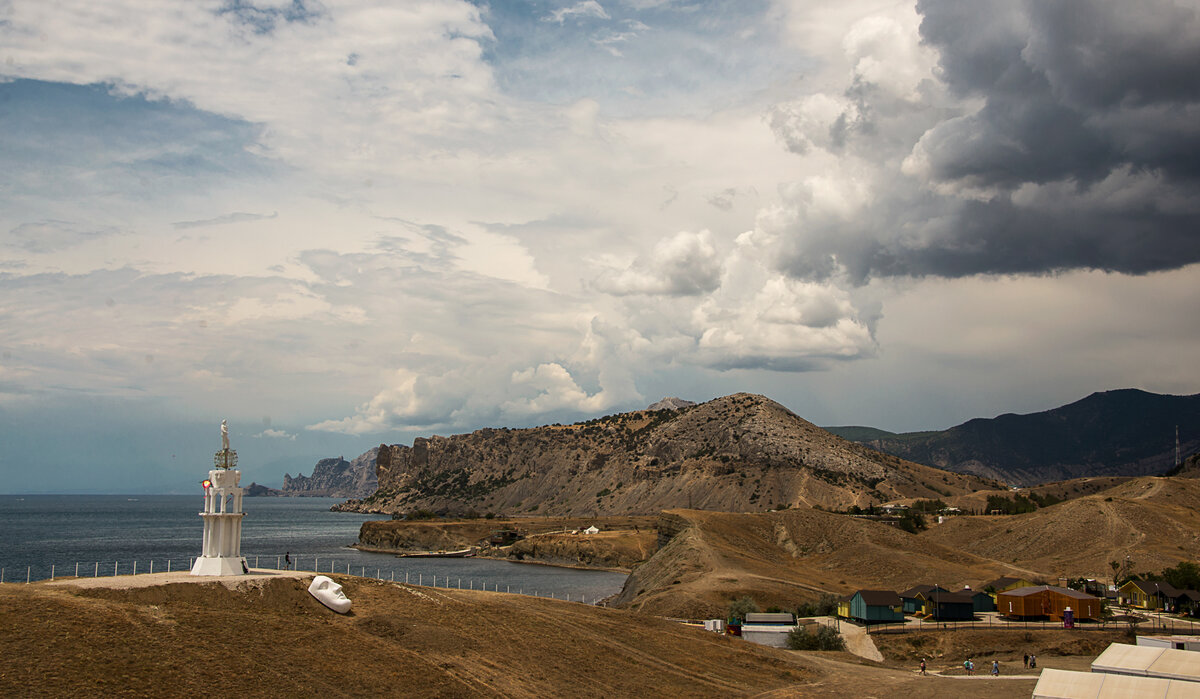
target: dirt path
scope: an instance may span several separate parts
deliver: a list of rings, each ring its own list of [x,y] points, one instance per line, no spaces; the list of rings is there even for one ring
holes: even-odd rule
[[[84,588],[129,589],[151,587],[170,583],[193,582],[219,582],[231,589],[236,589],[240,585],[252,582],[277,578],[311,578],[319,573],[311,571],[279,570],[266,569],[251,569],[250,574],[229,576],[193,576],[187,571],[177,571],[166,573],[151,573],[98,577],[62,578],[51,581],[43,581],[37,584],[54,587],[66,586]]]
[[[832,617],[814,617],[813,620],[823,625],[839,630],[840,635],[846,643],[847,651],[862,658],[876,662],[883,662],[884,658],[864,628],[850,623],[840,623]]]

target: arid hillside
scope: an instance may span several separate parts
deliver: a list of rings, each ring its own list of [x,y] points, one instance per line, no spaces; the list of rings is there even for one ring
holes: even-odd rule
[[[923,541],[922,537],[873,521],[808,509],[742,514],[679,510],[664,513],[659,520],[660,539],[665,545],[648,561],[634,570],[615,604],[654,613],[695,619],[722,613],[732,598],[750,594],[761,606],[794,607],[798,602],[815,600],[823,593],[844,594],[859,588],[899,590],[935,579],[945,585],[972,583],[1019,571],[960,549]]]
[[[305,591],[310,578],[296,573],[223,582],[180,581],[125,589],[80,589],[69,583],[0,584],[0,696],[42,697],[81,696],[195,697],[218,694],[245,697],[308,696],[353,697],[614,697],[679,696],[956,697],[965,689],[960,680],[915,676],[911,669],[867,664],[845,653],[803,653],[767,648],[642,614],[524,596],[411,586],[335,575],[354,604],[352,613],[342,617],[321,606]],[[977,685],[971,692],[980,697],[1027,697],[1034,683],[1032,679]],[[102,580],[119,587],[119,579]]]
[[[562,515],[648,514],[679,507],[726,511],[761,511],[784,506],[849,507],[903,498],[946,497],[999,486],[994,482],[907,462],[836,437],[761,395],[737,394],[689,407],[619,414],[566,426],[558,425],[527,429],[486,429],[463,435],[414,439],[413,446],[380,447],[377,458],[379,488],[371,497],[347,503],[346,509],[376,512],[399,512],[416,510],[497,512],[510,515],[529,513]]]
[[[1067,576],[1112,577],[1111,561],[1122,561],[1129,555],[1135,571],[1157,572],[1184,559],[1194,560],[1200,556],[1200,482],[1194,479],[1145,477],[1125,481],[1107,490],[1020,515],[952,518],[922,534],[920,538],[942,546],[959,548],[1001,562],[1040,571],[1049,577]]]
[[[791,607],[825,593],[844,594],[860,588],[901,590],[919,583],[980,586],[1002,574],[1054,580],[1060,577],[1111,578],[1110,560],[1122,562],[1129,555],[1133,571],[1152,572],[1200,557],[1200,480],[1171,478],[1138,478],[1099,493],[1080,497],[1023,515],[951,517],[915,535],[877,522],[808,509],[748,514],[680,510],[663,513],[658,522],[661,548],[646,562],[634,569],[616,603],[657,614],[695,618],[720,613],[732,598],[750,594],[761,606]]]

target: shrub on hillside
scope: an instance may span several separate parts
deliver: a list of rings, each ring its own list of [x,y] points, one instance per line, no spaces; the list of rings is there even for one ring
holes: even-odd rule
[[[838,597],[827,593],[822,595],[818,601],[801,603],[796,609],[796,615],[799,617],[832,616],[836,614],[838,603]]]
[[[748,613],[758,612],[759,608],[756,602],[748,596],[743,596],[742,598],[731,601],[728,610],[730,620],[742,621]]]
[[[818,626],[815,632],[809,633],[804,627],[800,627],[787,634],[787,648],[794,650],[814,650],[837,651],[845,650],[845,642],[837,631],[827,626]]]

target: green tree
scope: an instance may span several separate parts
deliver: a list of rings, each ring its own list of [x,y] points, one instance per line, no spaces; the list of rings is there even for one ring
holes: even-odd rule
[[[844,651],[846,647],[844,641],[838,632],[828,626],[818,625],[814,633],[809,633],[803,625],[788,634],[786,642],[789,649],[796,650],[811,650]]]
[[[728,610],[729,619],[738,622],[744,621],[746,614],[751,613],[758,612],[759,608],[756,602],[750,596],[744,596],[730,602]]]
[[[1182,561],[1173,568],[1167,568],[1162,571],[1162,578],[1177,589],[1186,590],[1200,590],[1200,565],[1192,561]]]

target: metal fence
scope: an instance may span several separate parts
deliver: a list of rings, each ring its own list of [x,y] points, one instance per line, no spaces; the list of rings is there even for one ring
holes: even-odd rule
[[[989,616],[979,619],[956,621],[921,620],[917,623],[905,622],[883,622],[867,624],[864,628],[868,634],[891,634],[967,630],[1006,630],[1023,631],[1065,629],[1062,622],[1048,619],[1026,620],[1012,620]],[[1136,620],[1132,623],[1126,618],[1107,619],[1098,621],[1076,621],[1070,630],[1123,631],[1133,628],[1137,633],[1196,635],[1200,627],[1200,622],[1154,614],[1145,614],[1138,610],[1131,614],[1127,613],[1125,617],[1133,616]],[[861,624],[842,619],[841,622]]]
[[[557,592],[544,593],[532,587],[527,593],[521,585],[516,591],[509,585],[458,576],[403,572],[403,579],[399,580],[396,570],[385,571],[378,567],[372,572],[369,566],[340,562],[336,559],[310,555],[244,555],[251,572],[258,570],[293,570],[316,573],[341,574],[420,586],[498,592],[548,598],[599,606],[603,601],[595,596],[589,600],[584,594],[573,595],[566,591],[561,598]],[[62,567],[52,563],[47,571],[45,566],[26,566],[22,568],[0,567],[0,583],[26,583],[67,578],[105,577],[189,571],[196,557],[189,557],[185,567],[182,559],[151,559],[140,561],[100,561],[76,562]],[[301,569],[301,563],[312,560],[312,567]],[[38,576],[32,574],[36,568]]]

